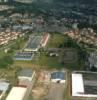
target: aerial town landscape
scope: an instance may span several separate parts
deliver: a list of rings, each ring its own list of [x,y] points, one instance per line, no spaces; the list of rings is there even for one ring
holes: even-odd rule
[[[0,0],[0,100],[97,100],[97,1],[95,0]]]

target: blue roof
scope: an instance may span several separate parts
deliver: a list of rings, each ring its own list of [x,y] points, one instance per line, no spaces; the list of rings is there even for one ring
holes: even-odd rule
[[[60,79],[64,80],[65,78],[65,73],[63,72],[53,72],[51,75],[51,79]]]
[[[32,60],[34,57],[34,53],[30,52],[17,52],[14,57],[14,60]]]

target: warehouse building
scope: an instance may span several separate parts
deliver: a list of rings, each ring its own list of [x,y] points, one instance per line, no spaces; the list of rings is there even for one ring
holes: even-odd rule
[[[51,82],[58,83],[65,83],[66,79],[65,75],[66,77],[65,72],[58,72],[60,71],[51,73]]]
[[[6,100],[27,100],[25,99],[26,95],[27,89],[26,87],[13,87],[7,97]]]
[[[9,87],[9,83],[5,82],[0,82],[0,100],[5,96],[5,94]]]
[[[81,94],[84,94],[84,86],[83,81],[82,74],[72,74],[72,96],[81,96]]]
[[[85,98],[85,99],[82,100],[86,100],[86,98],[92,98],[93,99],[88,99],[91,100],[95,100],[93,98],[96,98],[97,100],[97,78],[95,77],[97,74],[96,72],[96,74],[90,73],[73,73],[72,76],[72,96],[75,97]]]
[[[32,90],[32,88],[35,82],[35,78],[36,74],[35,71],[30,70],[32,69],[29,69],[25,68],[27,69],[22,69],[18,75],[18,81],[19,79],[18,84],[18,86],[22,86],[20,87],[24,86],[25,87],[26,86],[27,87],[27,91],[25,99],[28,100],[28,98]]]

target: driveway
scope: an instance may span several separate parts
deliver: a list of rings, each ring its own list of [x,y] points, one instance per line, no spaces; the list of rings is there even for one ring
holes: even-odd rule
[[[51,83],[51,85],[47,98],[47,100],[64,100],[64,98],[63,97],[65,88],[65,84]]]

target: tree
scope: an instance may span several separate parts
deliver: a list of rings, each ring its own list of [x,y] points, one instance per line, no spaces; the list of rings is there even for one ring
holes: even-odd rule
[[[3,58],[0,58],[0,68],[6,68],[12,64],[13,64],[13,60],[11,56],[10,55],[6,55],[8,56],[4,56]]]
[[[6,56],[2,59],[6,59],[5,60],[6,63],[11,65],[12,63],[13,65],[13,60],[11,56]]]

